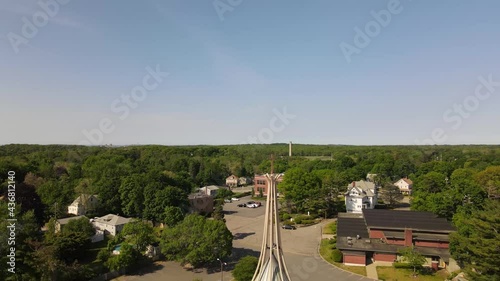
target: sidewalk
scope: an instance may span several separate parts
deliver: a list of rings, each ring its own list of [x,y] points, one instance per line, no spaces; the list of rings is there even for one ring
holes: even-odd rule
[[[377,280],[378,280],[378,276],[376,268],[376,263],[372,263],[368,265],[367,264],[366,269],[367,277],[370,278]]]

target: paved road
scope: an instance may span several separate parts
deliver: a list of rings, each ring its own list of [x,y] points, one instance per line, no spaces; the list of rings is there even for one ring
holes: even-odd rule
[[[289,273],[293,281],[318,281],[325,280],[348,281],[373,281],[371,279],[347,272],[335,267],[324,261],[319,256],[317,249],[320,240],[321,226],[317,225],[308,227],[282,231],[282,239],[285,258]],[[238,208],[237,204],[248,201],[250,198],[242,198],[240,202],[227,203],[224,208],[226,213],[225,217],[228,228],[235,236],[233,243],[233,253],[232,260],[228,260],[227,272],[224,273],[224,281],[233,280],[229,272],[237,261],[242,257],[248,255],[258,256],[262,239],[263,227],[264,208]],[[144,280],[151,281],[157,280],[190,281],[198,277],[204,281],[213,281],[220,280],[221,275],[219,269],[213,269],[214,273],[204,270],[200,272],[185,271],[175,262],[161,262],[157,271],[138,276],[127,276],[121,277],[115,280],[128,281]]]

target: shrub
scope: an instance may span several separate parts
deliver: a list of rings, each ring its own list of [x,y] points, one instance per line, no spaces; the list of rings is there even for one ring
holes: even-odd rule
[[[331,254],[331,257],[334,262],[336,262],[341,263],[343,258],[343,255],[341,251],[337,249],[334,249]]]
[[[314,224],[315,222],[315,220],[311,219],[305,219],[300,222],[305,225]]]
[[[329,243],[335,245],[336,245],[336,241],[337,242],[335,238],[331,238],[333,239],[329,239]]]
[[[295,223],[300,224],[302,224],[302,218],[300,216],[296,216],[298,217],[294,218]]]
[[[234,269],[233,274],[234,278],[238,281],[251,281],[254,273],[257,267],[258,262],[258,258],[251,256],[247,256],[240,259],[240,260],[236,265]]]
[[[286,213],[282,213],[281,215],[281,219],[284,221],[285,220],[289,220],[291,218],[290,214]]]
[[[336,222],[332,224],[331,223],[330,228],[333,234],[336,234],[337,232],[337,224]]]

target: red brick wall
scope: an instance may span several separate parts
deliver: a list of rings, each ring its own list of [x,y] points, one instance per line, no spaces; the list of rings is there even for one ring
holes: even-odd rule
[[[346,263],[364,265],[366,265],[366,257],[364,256],[352,255],[344,254],[343,257],[343,262]]]
[[[420,241],[416,241],[415,244],[415,246],[426,247],[443,248],[449,248],[449,244],[448,242],[444,242]]]
[[[375,261],[379,261],[394,262],[396,259],[396,255],[394,254],[390,254],[374,253],[373,257]]]
[[[405,242],[404,245],[407,246],[412,246],[413,244],[413,240],[412,229],[405,229],[404,234],[405,238]]]
[[[381,230],[371,229],[369,231],[369,238],[385,238],[383,232]]]
[[[405,245],[405,241],[400,239],[389,239],[389,238],[386,240],[387,244],[403,245]]]

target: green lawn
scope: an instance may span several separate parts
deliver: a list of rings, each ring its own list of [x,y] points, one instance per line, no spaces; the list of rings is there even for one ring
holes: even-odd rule
[[[323,229],[323,234],[336,234],[337,230],[337,223],[336,221],[325,225]]]
[[[379,279],[385,281],[442,281],[446,279],[449,275],[446,270],[441,270],[437,272],[430,275],[419,274],[417,277],[413,278],[413,270],[409,269],[405,269],[399,268],[397,269],[393,267],[387,267],[377,266],[377,271]]]
[[[320,247],[320,254],[325,260],[334,265],[345,270],[358,274],[365,276],[367,275],[366,272],[366,268],[363,266],[347,266],[341,263],[334,262],[331,257],[332,250],[331,245],[327,239],[322,239]]]

